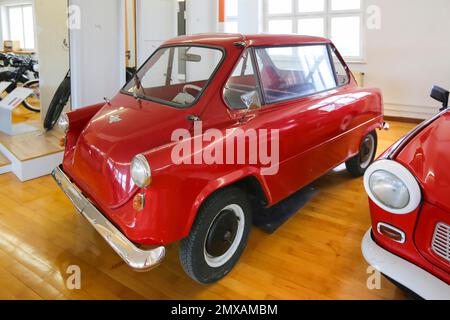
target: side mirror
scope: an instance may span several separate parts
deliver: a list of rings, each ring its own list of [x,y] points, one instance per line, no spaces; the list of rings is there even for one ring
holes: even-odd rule
[[[435,86],[432,88],[431,97],[434,99],[440,102],[441,102],[443,107],[440,109],[441,111],[448,108],[449,96],[450,92],[438,86]]]
[[[242,102],[243,102],[249,111],[252,110],[256,110],[261,108],[262,107],[260,99],[258,93],[255,91],[251,91],[251,92],[244,94],[241,97]]]

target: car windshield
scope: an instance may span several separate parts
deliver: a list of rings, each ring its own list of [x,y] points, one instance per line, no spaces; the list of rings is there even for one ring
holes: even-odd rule
[[[167,104],[182,108],[188,107],[194,104],[201,95],[218,66],[223,56],[223,52],[218,49],[206,47],[184,46],[179,46],[175,47],[168,47],[159,49],[141,68],[134,77],[124,88],[124,91],[137,97]]]

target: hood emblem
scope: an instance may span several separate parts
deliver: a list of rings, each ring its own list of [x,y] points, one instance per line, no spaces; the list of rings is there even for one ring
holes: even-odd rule
[[[109,124],[111,124],[118,123],[122,121],[121,117],[118,115],[111,115],[109,118]]]

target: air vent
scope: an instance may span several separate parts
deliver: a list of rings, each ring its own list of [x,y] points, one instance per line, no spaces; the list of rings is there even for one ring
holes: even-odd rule
[[[433,237],[432,248],[435,253],[439,256],[446,260],[448,262],[450,262],[450,226],[443,223],[438,223],[436,226],[435,232]]]

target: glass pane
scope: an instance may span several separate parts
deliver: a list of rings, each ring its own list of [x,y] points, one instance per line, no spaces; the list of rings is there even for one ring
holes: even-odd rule
[[[344,65],[333,51],[332,54],[333,62],[336,74],[336,77],[338,81],[338,86],[340,86],[348,84],[349,80],[349,75]]]
[[[292,20],[288,19],[290,20],[270,20],[268,26],[268,32],[272,34],[292,34],[293,32],[293,25]]]
[[[227,33],[238,33],[238,22],[236,21],[226,21],[224,27],[224,31]]]
[[[335,17],[331,19],[331,38],[334,43],[340,52],[344,57],[359,57],[361,54],[361,18],[358,16],[354,16],[352,17]]]
[[[238,15],[238,0],[226,0],[225,3],[225,12],[226,16],[231,17],[237,17]]]
[[[298,4],[299,12],[303,13],[314,12],[323,12],[325,8],[325,4],[324,0],[298,0]]]
[[[216,69],[223,55],[220,50],[207,48],[182,46],[184,47],[163,48],[157,51],[138,72],[137,76],[133,79],[125,86],[124,90],[130,93],[136,93],[141,97],[149,99],[156,99],[160,101],[167,102],[183,107],[187,107],[196,101],[205,88],[207,83]],[[181,63],[186,64],[186,74],[180,74],[178,66]],[[186,87],[187,83],[191,86]]]
[[[244,104],[245,97],[251,94],[259,95],[258,90],[257,81],[258,81],[253,68],[252,57],[248,49],[238,63],[232,75],[228,81],[225,87],[224,94],[224,98],[230,108],[235,109],[246,109],[247,107],[245,103]]]
[[[10,38],[12,39],[6,39],[9,40],[16,41],[20,41],[22,49],[24,47],[25,43],[23,25],[22,7],[20,6],[16,6],[18,7],[10,7],[8,11],[9,15],[9,22]]]
[[[268,14],[285,14],[292,13],[292,0],[268,0]]]
[[[25,39],[24,40],[24,47],[28,49],[33,49],[35,48],[35,44],[34,23],[34,18],[32,6],[24,6],[23,10],[24,26],[25,30],[24,31],[24,35]]]
[[[332,10],[356,10],[361,8],[361,0],[331,0],[331,6]]]
[[[316,36],[323,37],[325,36],[324,25],[324,19],[322,18],[309,18],[307,19],[302,19],[298,20],[298,33],[303,35]]]
[[[258,65],[260,69],[262,85],[268,102],[272,102],[309,95],[331,89],[336,87],[336,83],[329,57],[327,46],[323,45],[313,45],[309,46],[301,46],[286,48],[265,48],[256,50],[258,58]],[[278,55],[279,50],[286,50],[290,49],[291,54]]]

